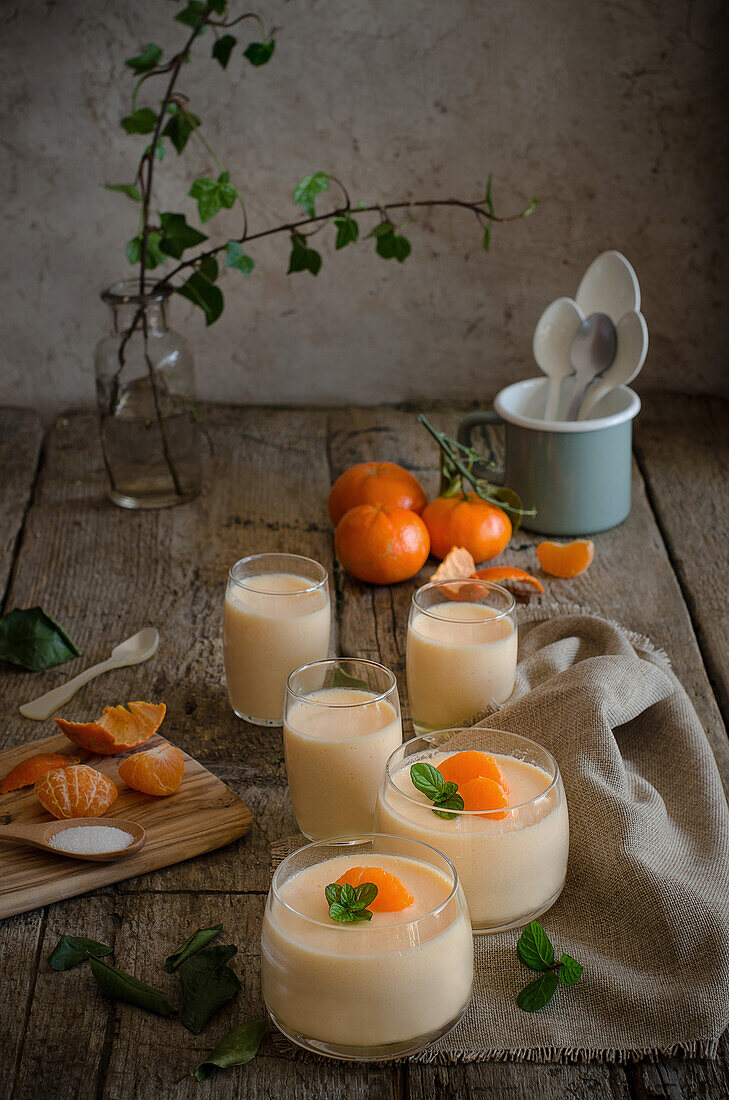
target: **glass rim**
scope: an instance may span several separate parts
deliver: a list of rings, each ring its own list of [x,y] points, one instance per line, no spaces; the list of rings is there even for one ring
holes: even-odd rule
[[[328,583],[329,575],[328,570],[316,560],[302,555],[298,555],[285,552],[272,551],[249,555],[236,561],[230,568],[228,574],[228,581],[249,591],[264,595],[295,596],[318,590]],[[316,567],[323,575],[317,582],[311,577],[311,583],[304,588],[288,593],[283,593],[271,590],[255,588],[245,583],[245,579],[234,575],[234,572],[238,567],[254,561],[260,561],[266,558],[286,558],[292,561],[305,562]],[[252,573],[245,576],[257,576],[261,574]],[[280,569],[273,572],[282,572]]]
[[[449,904],[456,895],[460,885],[460,880],[455,865],[445,854],[426,842],[393,834],[374,832],[338,836],[321,840],[310,841],[285,857],[274,871],[271,882],[271,891],[279,904],[298,918],[311,924],[340,932],[348,928],[348,924],[331,920],[323,921],[302,913],[283,899],[280,894],[277,881],[283,869],[293,857],[309,849],[321,846],[339,846],[343,849],[374,840],[380,837],[416,845],[433,853],[446,863],[452,875],[452,887],[447,897],[438,905],[432,909],[415,917],[408,918],[386,925],[387,930],[414,924],[438,914]]]
[[[306,663],[291,672],[286,681],[286,693],[292,695],[298,700],[313,706],[327,707],[333,709],[347,709],[355,707],[368,706],[383,700],[393,693],[393,689],[397,692],[397,681],[393,672],[385,666],[371,659],[343,656],[339,656]],[[383,692],[375,693],[373,698],[353,703],[330,703],[310,699],[309,695],[302,694],[291,686],[292,678],[301,672],[318,666],[329,665],[333,666],[349,661],[383,670],[393,682]],[[313,691],[329,690],[320,688]]]
[[[486,591],[495,591],[506,598],[508,605],[505,609],[500,611],[494,609],[496,613],[488,619],[489,622],[504,618],[512,614],[516,606],[516,598],[507,589],[493,582],[484,580],[480,578],[454,578],[438,581],[430,581],[418,588],[413,594],[411,603],[419,612],[441,621],[455,622],[468,624],[485,622],[483,619],[463,619],[453,620],[438,614],[433,610],[423,606],[417,601],[420,594],[432,589],[455,583],[468,583],[473,585],[477,584],[483,586]]]
[[[404,791],[395,784],[391,769],[391,765],[396,755],[407,747],[412,747],[418,742],[427,742],[429,738],[438,736],[439,734],[482,731],[486,733],[504,734],[535,747],[545,754],[554,768],[554,773],[548,786],[538,794],[518,804],[486,810],[448,809],[448,812],[462,817],[477,816],[485,817],[492,821],[491,814],[509,814],[529,806],[548,795],[560,780],[561,775],[558,763],[551,752],[533,739],[509,731],[490,727],[473,726],[471,727],[451,727],[421,735],[404,742],[391,753],[386,762],[385,769],[385,783],[390,786],[401,796],[413,804],[427,809],[432,807]],[[432,751],[448,751],[439,749],[431,744]],[[403,765],[396,774],[409,765]],[[457,749],[453,753],[469,750]],[[413,763],[421,762],[416,759]]]
[[[164,302],[173,294],[173,288],[169,286],[158,286],[157,281],[151,278],[145,279],[144,292],[139,292],[139,279],[132,277],[127,279],[117,281],[102,291],[100,297],[106,303],[112,305],[137,305],[141,306]]]

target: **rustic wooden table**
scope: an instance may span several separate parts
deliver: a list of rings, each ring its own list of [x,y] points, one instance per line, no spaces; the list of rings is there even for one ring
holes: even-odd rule
[[[220,629],[224,577],[231,562],[253,551],[284,550],[310,555],[332,569],[332,539],[325,506],[330,483],[348,464],[372,458],[396,460],[413,469],[431,492],[436,486],[436,451],[410,408],[296,410],[213,407],[200,413],[205,445],[205,488],[198,500],[181,508],[147,513],[124,512],[107,503],[93,415],[85,411],[60,420],[45,437],[33,412],[0,409],[0,580],[5,609],[39,604],[60,617],[86,656],[40,677],[3,668],[0,748],[47,736],[53,725],[21,719],[16,705],[107,655],[110,646],[148,622],[159,626],[163,640],[154,662],[108,675],[85,688],[74,709],[89,718],[110,701],[147,697],[169,704],[164,732],[220,776],[248,802],[255,818],[250,836],[215,853],[0,923],[0,1091],[8,1100],[174,1096],[322,1098],[556,1098],[717,1098],[729,1094],[729,1045],[725,1036],[717,1061],[672,1059],[626,1066],[509,1064],[366,1066],[304,1063],[268,1035],[257,1060],[201,1086],[192,1080],[174,1086],[234,1023],[262,1013],[259,979],[259,926],[269,879],[269,845],[296,830],[287,793],[280,731],[247,727],[231,714],[224,691]],[[631,516],[620,528],[597,536],[595,561],[587,574],[571,582],[550,582],[549,591],[560,602],[576,601],[649,636],[667,650],[705,725],[725,779],[729,782],[729,745],[721,715],[729,715],[729,568],[729,404],[718,399],[650,396],[638,422]],[[197,1039],[176,1023],[103,998],[86,967],[61,975],[50,970],[45,959],[61,932],[84,934],[113,944],[120,966],[170,992],[177,982],[159,964],[180,939],[182,929],[221,923],[239,948],[236,965],[244,991]],[[404,640],[413,582],[390,588],[368,588],[336,572],[336,651],[374,658],[395,670],[404,691]],[[519,532],[503,561],[534,569],[536,537]],[[435,424],[454,433],[460,410],[431,408]]]

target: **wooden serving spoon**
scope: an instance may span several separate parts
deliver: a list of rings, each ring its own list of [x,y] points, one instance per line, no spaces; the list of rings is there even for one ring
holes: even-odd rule
[[[107,862],[126,857],[139,851],[146,843],[146,833],[144,828],[137,823],[124,819],[105,817],[88,817],[52,821],[39,824],[0,826],[0,840],[22,843],[58,855],[79,859],[101,862]],[[54,847],[49,842],[52,837],[67,829],[85,826],[107,826],[117,828],[131,834],[133,841],[123,848],[106,852],[73,852]]]

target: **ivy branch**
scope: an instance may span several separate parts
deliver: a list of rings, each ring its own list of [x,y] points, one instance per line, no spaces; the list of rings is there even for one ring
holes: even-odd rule
[[[352,204],[345,185],[333,175],[320,170],[298,181],[293,192],[293,201],[304,214],[274,227],[250,232],[245,201],[219,158],[200,131],[201,119],[190,110],[188,97],[177,89],[178,79],[196,43],[210,27],[212,34],[211,56],[225,71],[240,41],[229,30],[251,20],[257,27],[258,37],[247,44],[241,55],[255,69],[269,63],[277,45],[274,31],[267,32],[261,16],[250,11],[231,18],[228,0],[190,0],[173,18],[190,29],[182,48],[165,60],[163,48],[151,42],[136,56],[125,61],[137,78],[131,96],[131,111],[120,122],[128,135],[152,135],[141,156],[133,182],[104,185],[138,203],[140,212],[137,234],[126,244],[126,258],[139,269],[139,295],[176,292],[203,310],[207,326],[215,322],[224,310],[224,298],[218,283],[220,272],[218,258],[224,258],[223,265],[249,277],[256,264],[243,245],[277,234],[288,233],[290,246],[288,274],[303,272],[317,275],[323,265],[321,252],[312,247],[310,238],[330,223],[336,231],[335,251],[355,243],[360,237],[359,215],[379,213],[379,221],[364,237],[374,240],[377,255],[403,263],[411,251],[411,243],[401,230],[416,209],[450,207],[470,212],[478,222],[483,250],[490,250],[492,226],[528,217],[538,204],[534,198],[519,213],[505,216],[495,213],[490,173],[482,199],[467,200],[455,197]],[[201,141],[216,166],[215,175],[195,179],[187,194],[196,201],[201,227],[222,210],[239,204],[242,215],[242,232],[219,243],[199,247],[210,238],[187,222],[184,212],[161,211],[153,218],[153,189],[155,169],[168,153],[167,141],[180,156],[192,136]],[[132,333],[141,327],[147,352],[146,310],[140,305],[120,343],[117,374],[112,386],[109,412],[112,416],[118,399],[118,380],[124,365],[126,348]],[[158,109],[138,105],[140,94],[152,78],[165,76],[167,81]],[[316,212],[316,201],[335,184],[342,197],[328,213]],[[171,260],[179,262],[150,284],[147,274]],[[167,448],[162,419],[158,413],[165,451],[177,492],[178,484]],[[154,370],[147,356],[151,385],[157,398]],[[390,215],[408,214],[401,224]],[[172,283],[178,276],[184,276],[183,282]]]

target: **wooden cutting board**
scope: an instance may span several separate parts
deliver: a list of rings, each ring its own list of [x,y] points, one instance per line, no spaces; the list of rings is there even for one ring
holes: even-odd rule
[[[48,854],[32,848],[0,841],[0,919],[17,914],[172,864],[220,847],[240,837],[249,830],[252,818],[249,808],[219,779],[186,753],[184,776],[180,787],[174,795],[163,798],[148,797],[129,788],[119,779],[118,768],[123,756],[100,756],[84,752],[61,734],[0,753],[0,779],[23,760],[40,753],[59,753],[83,758],[82,762],[96,768],[112,779],[119,787],[119,794],[108,815],[131,819],[142,825],[147,833],[146,845],[136,854],[110,863],[96,863]],[[18,791],[0,795],[0,824],[42,822],[52,820],[37,800],[31,786]],[[137,751],[168,743],[159,735],[155,735]]]

